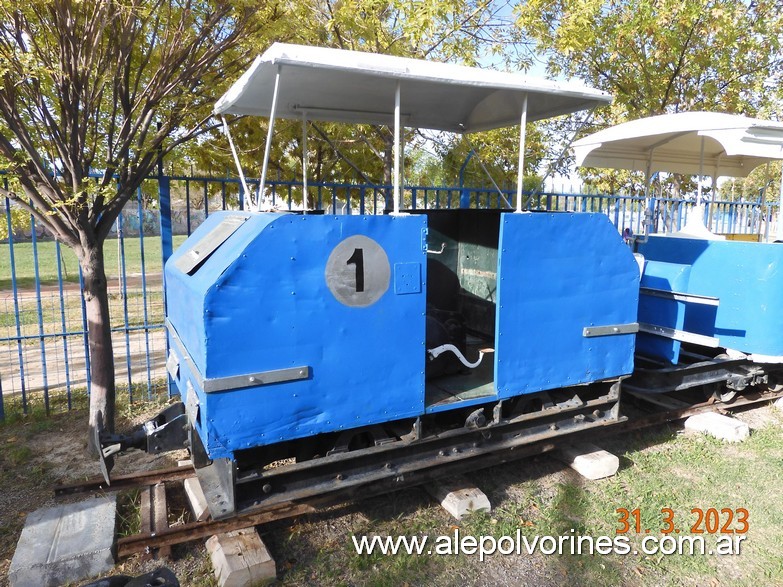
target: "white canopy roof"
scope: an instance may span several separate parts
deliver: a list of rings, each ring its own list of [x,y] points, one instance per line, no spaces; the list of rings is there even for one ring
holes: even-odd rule
[[[572,143],[577,165],[583,166],[646,171],[649,163],[650,172],[660,171],[687,174],[745,177],[756,167],[771,160],[783,159],[783,123],[728,114],[704,112],[687,112],[640,119],[625,123],[601,131]],[[702,136],[704,140],[703,172],[699,170]]]
[[[276,43],[254,61],[252,65],[215,105],[215,114],[270,116],[276,73],[281,73],[276,117],[300,118],[305,110],[309,119],[339,122],[393,124],[396,83],[400,82],[402,123],[406,126],[458,132],[470,132],[510,126],[519,124],[524,96],[528,95],[528,120],[536,120],[573,112],[610,102],[610,94],[573,82],[558,82],[484,69],[362,52]]]

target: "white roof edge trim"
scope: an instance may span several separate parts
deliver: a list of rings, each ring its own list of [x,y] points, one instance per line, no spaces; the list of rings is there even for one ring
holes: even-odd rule
[[[560,82],[490,69],[476,68],[449,63],[393,57],[397,59],[435,66],[457,72],[461,70],[467,72],[485,72],[493,77],[490,83],[485,83],[471,76],[460,77],[437,74],[426,70],[412,71],[404,71],[392,69],[352,67],[342,64],[316,62],[304,62],[286,58],[276,59],[273,63],[280,66],[307,67],[338,71],[351,71],[360,72],[369,76],[406,80],[425,80],[443,83],[447,85],[461,85],[455,82],[461,82],[465,85],[474,85],[478,87],[490,87],[498,89],[522,90],[534,93],[551,93],[555,90],[564,93],[593,97],[608,96],[608,94],[577,82]],[[367,55],[376,55],[382,57],[390,57],[386,55],[367,53]]]
[[[592,134],[576,141],[572,145],[575,149],[590,146],[597,148],[602,143],[626,138],[659,135],[669,132],[695,132],[709,136],[713,133],[726,130],[757,130],[777,132],[783,131],[783,122],[746,117],[732,114],[698,111],[667,114],[637,119],[615,125]],[[741,121],[747,122],[742,125]]]
[[[240,77],[214,105],[213,110],[213,114],[218,115],[230,113],[230,108],[236,100],[253,75],[263,62],[261,54],[256,57],[251,65]]]
[[[214,105],[214,114],[246,114],[266,116],[268,110],[262,102],[266,99],[268,80],[276,71],[299,70],[296,87],[287,89],[295,97],[291,103],[306,103],[306,97],[318,96],[319,82],[333,85],[324,91],[333,93],[341,91],[354,102],[359,101],[352,95],[368,88],[354,89],[351,85],[339,86],[340,79],[372,85],[372,80],[390,80],[398,80],[420,89],[425,86],[430,95],[414,97],[403,90],[403,110],[410,100],[418,100],[415,104],[416,114],[412,123],[423,123],[446,124],[439,120],[437,110],[443,108],[442,102],[461,89],[465,93],[497,90],[514,94],[526,93],[538,96],[538,119],[576,111],[610,103],[612,98],[608,93],[588,87],[580,82],[562,82],[530,77],[519,74],[394,56],[327,48],[275,43],[256,60]],[[495,122],[482,121],[487,128],[499,128],[512,118],[504,114]],[[302,80],[301,71],[310,69],[313,79],[308,87]],[[282,87],[286,89],[286,74],[282,73]],[[549,104],[549,99],[557,100],[557,104]],[[468,131],[479,130],[480,124]],[[317,110],[319,104],[313,103],[313,108]],[[357,116],[363,109],[356,108]],[[456,126],[452,121],[449,128]]]
[[[696,174],[701,170],[709,174],[743,177],[748,175],[754,168],[768,161],[783,159],[783,122],[723,113],[695,111],[642,118],[613,126],[594,133],[573,143],[572,148],[577,166],[622,169],[661,171],[691,174]],[[703,167],[700,160],[700,144],[706,137]]]

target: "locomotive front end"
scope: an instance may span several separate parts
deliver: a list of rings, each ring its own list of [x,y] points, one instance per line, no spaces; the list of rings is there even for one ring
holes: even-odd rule
[[[166,264],[168,331],[170,349],[169,372],[185,403],[196,470],[205,479],[216,472],[232,481],[237,451],[419,415],[423,408],[425,282],[424,217],[339,216],[228,212],[211,215]],[[227,495],[226,512],[234,510]]]

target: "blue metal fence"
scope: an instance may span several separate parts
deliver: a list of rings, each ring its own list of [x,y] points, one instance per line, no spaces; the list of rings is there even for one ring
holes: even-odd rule
[[[48,412],[67,410],[89,393],[90,385],[86,308],[81,295],[82,278],[74,255],[45,234],[31,219],[16,227],[19,210],[6,198],[0,209],[8,235],[0,244],[0,418],[41,407]],[[165,259],[212,211],[239,208],[243,201],[239,180],[231,178],[166,176],[149,178],[132,201],[127,204],[105,246],[118,392],[131,402],[166,392],[164,317],[161,268]],[[524,209],[605,213],[620,231],[627,228],[638,234],[643,228],[645,201],[639,196],[543,193],[525,196]],[[391,186],[327,183],[310,183],[307,201],[330,214],[379,214],[390,208]],[[402,208],[427,209],[464,207],[483,208],[507,207],[515,193],[471,188],[405,186]],[[718,233],[776,234],[771,225],[776,206],[754,202],[714,202],[706,207],[705,221]],[[682,226],[694,208],[691,200],[654,199],[652,207],[656,231],[672,231]],[[302,201],[302,185],[296,182],[274,181],[268,184],[266,204],[283,209],[296,209]],[[258,181],[249,183],[255,190]]]

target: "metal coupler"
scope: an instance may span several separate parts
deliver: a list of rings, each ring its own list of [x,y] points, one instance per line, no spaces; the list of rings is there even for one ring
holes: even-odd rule
[[[114,455],[135,448],[151,454],[156,454],[184,447],[187,441],[187,421],[183,402],[176,402],[163,410],[154,418],[135,427],[126,434],[117,434],[106,431],[99,414],[99,425],[96,430],[97,440],[96,445],[100,447],[99,456],[101,469],[106,483],[110,486],[110,478],[109,474],[114,464]]]

